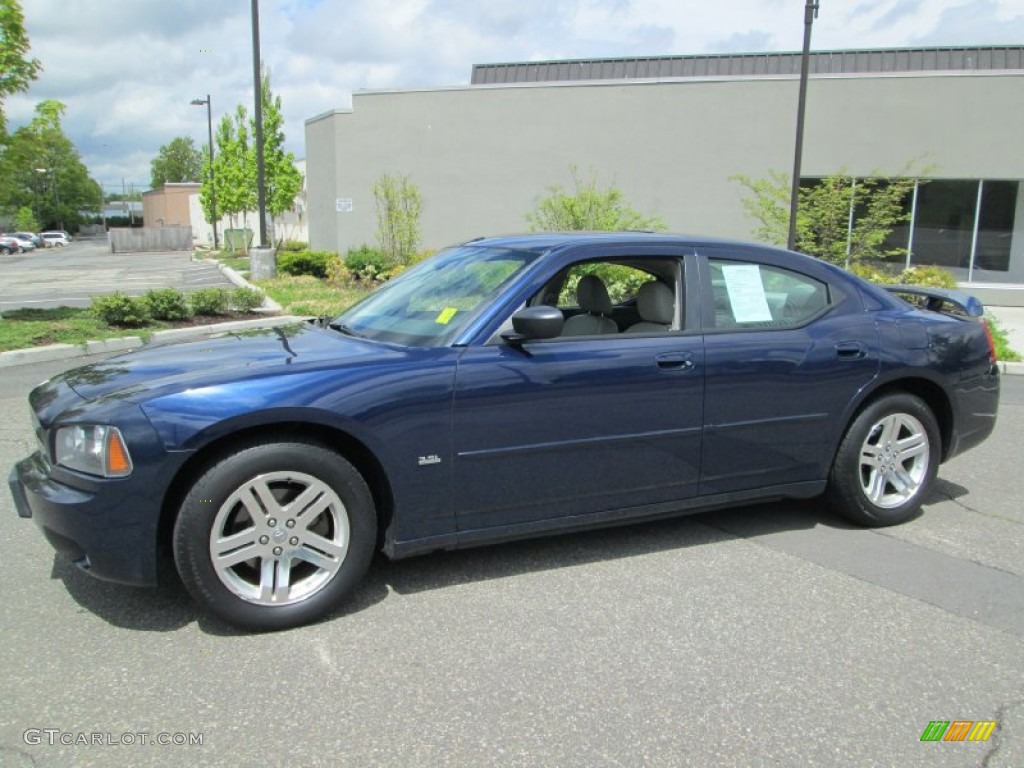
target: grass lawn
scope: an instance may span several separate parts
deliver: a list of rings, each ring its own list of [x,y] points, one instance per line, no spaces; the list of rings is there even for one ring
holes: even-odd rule
[[[369,289],[353,286],[335,287],[318,278],[310,276],[280,276],[274,279],[258,281],[254,283],[282,306],[282,310],[287,314],[319,316],[324,315],[335,316],[369,293]]]
[[[61,307],[57,309],[26,309],[5,311],[0,322],[0,352],[58,343],[81,344],[87,341],[135,335],[145,338],[153,331],[168,327],[167,323],[154,323],[135,330],[109,326],[86,309]]]

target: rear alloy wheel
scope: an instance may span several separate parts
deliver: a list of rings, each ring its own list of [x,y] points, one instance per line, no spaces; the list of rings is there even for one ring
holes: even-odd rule
[[[925,403],[915,396],[901,393],[885,396],[871,403],[854,419],[842,441],[832,469],[828,494],[833,506],[843,515],[859,525],[884,526],[905,522],[916,514],[936,475],[941,446],[938,428],[934,415]]]
[[[247,447],[211,466],[196,482],[182,504],[174,531],[175,563],[188,591],[212,612],[234,625],[257,630],[281,629],[313,621],[328,613],[355,588],[371,560],[376,539],[376,518],[371,493],[355,468],[340,456],[320,446],[306,443],[265,443]]]

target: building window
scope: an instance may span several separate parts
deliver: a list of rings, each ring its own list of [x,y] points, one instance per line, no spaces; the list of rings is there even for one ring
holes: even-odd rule
[[[931,180],[919,185],[916,215],[913,224],[914,230],[912,263],[964,269],[969,269],[974,227],[974,218],[977,201],[978,181],[940,180]]]
[[[969,280],[975,277],[975,272],[1018,273],[1023,271],[1020,243],[1024,241],[1024,216],[1018,216],[1020,181],[930,179],[920,181],[915,193],[908,194],[903,203],[905,213],[912,214],[910,221],[894,227],[882,246],[882,251],[903,249],[904,253],[885,258],[895,266],[932,265],[951,269]],[[813,187],[820,179],[802,178],[801,187]],[[1016,256],[1013,248],[1015,236],[1017,240]],[[861,211],[854,209],[854,221]],[[994,275],[993,279],[1007,279]]]
[[[983,186],[981,214],[975,258],[975,268],[979,269],[1005,272],[1009,269],[1019,183],[1010,181],[986,181]]]

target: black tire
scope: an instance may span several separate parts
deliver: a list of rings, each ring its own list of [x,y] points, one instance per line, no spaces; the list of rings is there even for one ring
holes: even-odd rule
[[[866,405],[851,422],[840,444],[830,475],[826,498],[837,512],[853,522],[864,526],[881,527],[906,522],[917,514],[933,483],[941,456],[941,439],[935,415],[920,398],[906,393],[895,393],[880,397]]]
[[[192,486],[181,505],[173,533],[174,560],[185,587],[204,608],[233,625],[258,631],[286,629],[320,619],[350,595],[365,573],[375,549],[377,523],[372,494],[358,471],[345,458],[312,442],[267,442],[249,444],[210,465]],[[215,539],[224,558],[215,566],[212,550]],[[287,506],[304,494],[309,498],[296,510]]]

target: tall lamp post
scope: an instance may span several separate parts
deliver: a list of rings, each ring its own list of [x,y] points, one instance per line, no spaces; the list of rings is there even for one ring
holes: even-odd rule
[[[802,51],[794,161],[794,166],[791,191],[790,214],[787,246],[788,250],[794,250],[796,245],[798,204],[799,198],[800,179],[806,99],[809,63],[809,54],[813,21],[817,17],[819,8],[818,0],[806,0],[805,10],[803,47]]]
[[[266,208],[266,196],[262,112],[262,81],[260,63],[259,11],[258,0],[251,0],[253,67],[254,93],[254,116],[257,169],[257,186],[260,245],[265,248],[270,246],[267,235]]]
[[[219,250],[217,227],[217,210],[213,144],[211,99],[208,93],[205,99],[193,99],[189,104],[197,106],[206,106],[207,110],[208,124],[208,146],[210,170],[211,202],[211,220],[213,236],[214,250]]]

